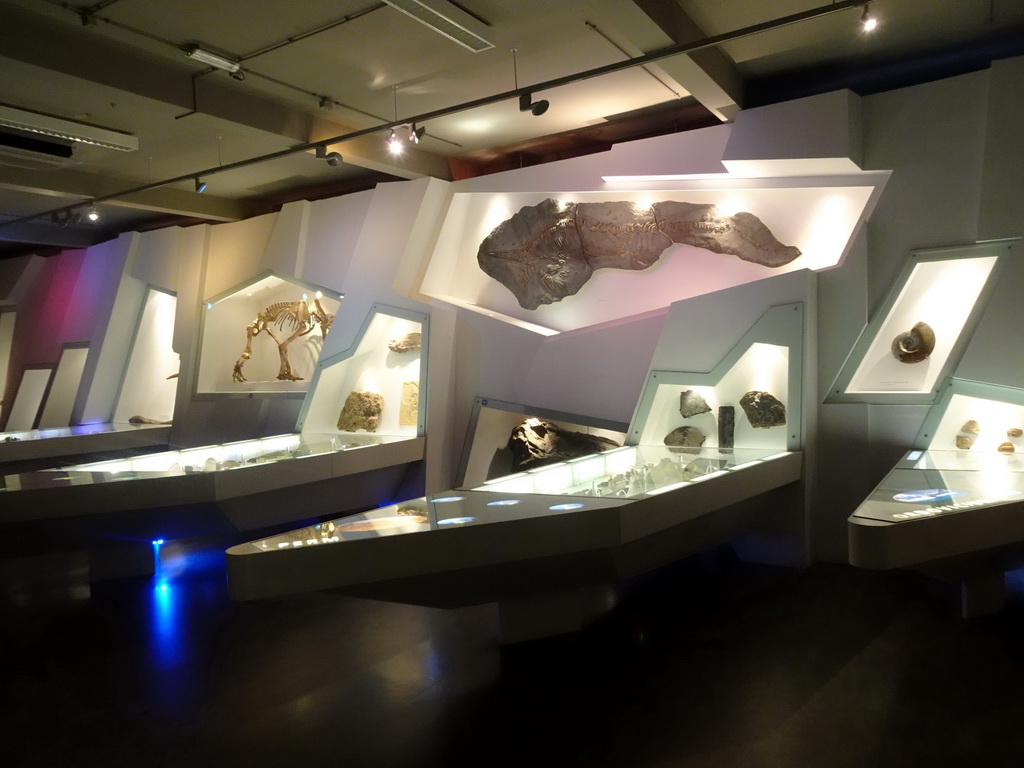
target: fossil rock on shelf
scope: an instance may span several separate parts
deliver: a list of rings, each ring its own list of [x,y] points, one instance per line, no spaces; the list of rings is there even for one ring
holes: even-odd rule
[[[380,394],[364,391],[354,391],[349,394],[341,411],[337,425],[337,429],[341,431],[355,431],[359,429],[364,429],[368,432],[375,432],[378,427],[384,401]]]
[[[997,449],[1000,453],[1011,454],[1015,452],[1015,445],[1011,442],[1007,441],[1000,444]]]
[[[744,211],[728,217],[713,205],[666,201],[644,208],[627,201],[591,203],[560,203],[550,198],[537,205],[524,207],[497,227],[481,242],[477,257],[481,270],[510,289],[523,308],[533,310],[577,293],[598,268],[645,270],[657,261],[672,243],[690,245],[773,268],[782,267],[801,255],[798,248],[781,244],[757,217]]]
[[[415,381],[406,381],[402,383],[402,388],[399,418],[399,422],[400,426],[416,426],[418,422],[419,408],[419,383]]]
[[[683,426],[675,429],[664,437],[663,441],[666,446],[686,452],[697,452],[704,443],[706,439],[706,435],[700,430],[695,427],[689,426]]]
[[[605,437],[565,429],[554,423],[531,417],[526,419],[512,430],[507,445],[512,454],[511,472],[517,472],[617,448],[619,444]]]
[[[711,408],[700,394],[692,390],[684,390],[680,396],[680,413],[685,419],[703,413],[710,412]]]
[[[962,450],[969,450],[972,446],[974,442],[974,438],[966,435],[957,435],[955,439],[956,448]]]
[[[976,435],[980,434],[980,426],[978,422],[974,420],[969,420],[965,422],[960,431],[966,433]]]
[[[734,447],[735,409],[733,406],[720,406],[718,413],[718,440],[720,449],[730,449]]]
[[[1024,435],[1024,431],[1020,428],[1011,428],[1006,431],[1007,437],[1014,438],[1019,438]]]
[[[740,404],[753,428],[768,428],[786,424],[786,413],[784,404],[768,392],[762,391],[748,391],[740,400]]]
[[[390,350],[399,353],[405,353],[420,350],[422,343],[422,333],[414,332],[406,334],[401,339],[393,339],[388,341],[387,345]]]
[[[929,357],[934,349],[936,339],[933,329],[924,321],[916,323],[909,331],[899,333],[893,340],[891,347],[892,354],[898,361],[908,364],[912,364],[921,362]]]

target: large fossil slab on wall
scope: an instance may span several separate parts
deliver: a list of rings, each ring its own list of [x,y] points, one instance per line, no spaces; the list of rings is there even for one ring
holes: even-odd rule
[[[511,472],[518,472],[619,447],[618,443],[602,436],[569,430],[550,422],[531,417],[525,420],[512,430],[507,446],[512,453]]]
[[[644,208],[630,202],[560,203],[550,198],[537,205],[525,207],[497,227],[483,240],[477,256],[481,270],[508,287],[525,309],[534,309],[577,293],[597,268],[640,270],[650,267],[672,243],[691,245],[769,267],[780,267],[801,256],[798,248],[781,244],[755,215],[743,211],[728,217],[713,205],[666,201]]]

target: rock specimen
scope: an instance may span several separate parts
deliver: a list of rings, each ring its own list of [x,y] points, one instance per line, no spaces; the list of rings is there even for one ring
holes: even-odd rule
[[[407,381],[402,383],[402,390],[399,417],[399,424],[402,426],[414,426],[418,424],[419,406],[419,383],[415,381]]]
[[[733,406],[720,406],[718,413],[718,440],[720,449],[732,449],[734,445],[735,409]]]
[[[964,450],[970,449],[973,444],[974,440],[972,437],[964,435],[957,435],[955,441],[957,449]]]
[[[978,422],[974,420],[969,420],[965,422],[960,431],[966,433],[976,435],[980,433],[980,426]]]
[[[1015,447],[1013,443],[1007,441],[1000,444],[997,449],[1000,453],[1011,454],[1015,452]]]
[[[1019,438],[1024,435],[1024,431],[1020,428],[1011,428],[1006,431],[1007,437],[1014,438]]]
[[[706,440],[706,435],[700,430],[695,427],[689,426],[683,426],[675,429],[664,437],[663,441],[666,446],[675,449],[679,449],[685,452],[697,452]]]
[[[781,244],[755,215],[743,212],[727,217],[713,205],[666,201],[642,209],[630,202],[560,203],[550,198],[537,205],[525,207],[497,227],[482,241],[477,257],[481,270],[510,289],[522,307],[531,310],[576,294],[597,268],[641,270],[652,266],[672,243],[690,245],[777,269],[800,256],[800,249]]]
[[[383,407],[383,398],[379,393],[354,391],[349,394],[341,411],[337,425],[337,429],[341,431],[355,431],[359,429],[363,429],[368,432],[375,432],[378,426],[380,417]]]
[[[565,429],[556,424],[531,417],[527,419],[513,429],[506,447],[512,452],[511,472],[518,472],[619,447],[618,443],[604,437]]]
[[[898,361],[908,364],[912,364],[921,362],[929,357],[935,348],[935,333],[928,324],[922,321],[917,323],[908,331],[899,333],[893,340],[891,347],[892,354]]]
[[[768,392],[762,391],[748,391],[740,400],[740,404],[753,428],[768,428],[786,424],[786,414],[784,404]]]
[[[164,425],[168,425],[172,423],[172,421],[163,421],[139,415],[129,417],[128,422],[132,424],[143,424]]]
[[[711,408],[700,394],[692,390],[686,390],[680,394],[680,413],[685,419],[703,413],[710,412]]]
[[[387,344],[390,350],[399,353],[404,353],[421,350],[422,338],[421,333],[407,333],[402,338],[389,340]]]

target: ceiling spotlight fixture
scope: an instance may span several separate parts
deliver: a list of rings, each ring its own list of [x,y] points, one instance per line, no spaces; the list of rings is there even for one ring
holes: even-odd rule
[[[316,158],[325,160],[327,164],[333,167],[339,165],[343,159],[341,154],[337,152],[327,152],[327,145],[317,145],[315,151]]]
[[[539,116],[545,113],[551,104],[546,100],[532,101],[532,94],[528,93],[520,94],[519,103],[519,108],[521,112],[529,111],[535,116]],[[513,58],[514,80],[515,90],[518,90],[517,53],[517,49],[512,47],[511,51]]]
[[[403,151],[403,146],[401,141],[398,137],[393,129],[391,129],[387,142],[387,146],[389,153],[396,156],[401,154]]]
[[[186,55],[196,60],[222,70],[229,72],[234,79],[244,80],[244,73],[240,71],[240,66],[239,62],[228,58],[205,50],[198,46],[194,46],[186,51]]]
[[[417,128],[415,122],[410,124],[409,129],[409,141],[414,144],[418,144],[425,133],[425,126]]]
[[[878,19],[870,10],[870,3],[865,4],[861,18],[861,24],[863,32],[872,32],[878,27]]]
[[[536,102],[532,102],[532,97],[529,93],[520,95],[519,108],[521,112],[529,111],[535,116],[540,116],[546,112],[550,105],[548,100],[540,100]]]
[[[195,191],[197,194],[201,194],[205,192],[207,188],[207,183],[202,181],[199,177],[195,177]]]
[[[318,104],[320,108],[328,110],[332,109],[333,105],[333,101],[329,97],[325,95],[319,96]]]
[[[98,212],[94,207],[90,207],[87,213],[87,218],[92,222],[98,222],[100,218],[100,214]]]

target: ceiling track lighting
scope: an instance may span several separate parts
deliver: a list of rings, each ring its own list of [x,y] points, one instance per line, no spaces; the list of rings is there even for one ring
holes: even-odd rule
[[[863,31],[868,33],[874,31],[878,25],[878,19],[870,10],[870,3],[864,4],[864,7],[860,22]]]
[[[88,144],[121,151],[134,151],[138,149],[138,139],[135,135],[75,121],[68,120],[47,114],[20,109],[0,103],[0,126],[13,129],[79,143]]]
[[[329,165],[333,167],[337,166],[344,160],[340,153],[334,151],[330,152],[327,151],[327,145],[316,145],[315,152],[315,156],[319,159],[323,159]]]
[[[417,127],[415,121],[409,125],[409,141],[414,144],[418,144],[425,133],[425,126]]]
[[[543,115],[548,109],[551,104],[546,100],[532,101],[532,94],[528,92],[519,95],[519,110],[522,112],[530,112],[535,116]],[[517,61],[517,49],[512,47],[511,51],[513,58],[514,80],[515,90],[519,90],[518,82]]]
[[[91,206],[86,214],[88,219],[92,222],[98,222],[100,219],[100,215],[94,206]]]
[[[196,176],[194,186],[196,194],[201,194],[205,192],[207,188],[207,183],[202,181],[199,177]]]
[[[238,80],[244,80],[245,75],[241,70],[240,62],[203,49],[198,46],[194,46],[186,50],[186,55],[198,61],[209,65],[215,68],[226,71],[234,78]]]
[[[386,143],[388,152],[393,156],[397,156],[403,153],[404,148],[393,127],[390,130],[388,138]],[[392,85],[393,92],[394,112],[395,123],[398,123],[397,96],[398,85]]]

